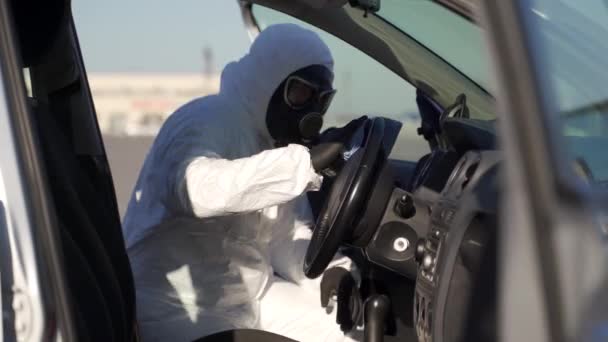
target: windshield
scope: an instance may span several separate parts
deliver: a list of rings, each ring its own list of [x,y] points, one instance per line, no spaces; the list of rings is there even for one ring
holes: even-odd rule
[[[536,67],[540,72],[550,109],[560,118],[561,130],[567,144],[571,159],[581,169],[586,171],[595,184],[608,184],[608,158],[605,153],[608,149],[608,73],[608,3],[602,0],[589,0],[576,2],[576,8],[572,2],[562,0],[536,0],[528,2],[526,19],[531,31],[531,42],[530,47],[534,53]]]
[[[420,118],[416,101],[416,89],[397,75],[375,60],[356,48],[336,37],[322,30],[288,15],[262,6],[254,5],[251,10],[261,30],[272,24],[283,23],[293,23],[316,32],[329,47],[334,59],[334,86],[337,92],[327,113],[324,117],[324,127],[342,126],[363,115],[381,116],[400,121],[403,125],[395,146],[391,153],[390,157],[394,159],[416,161],[429,152],[429,144],[417,134],[417,129],[420,125]]]
[[[482,31],[478,26],[455,13],[429,0],[417,1],[391,0],[382,0],[381,9],[377,14],[390,23],[412,37],[449,63],[480,86],[486,90],[489,88],[489,72],[485,45]]]

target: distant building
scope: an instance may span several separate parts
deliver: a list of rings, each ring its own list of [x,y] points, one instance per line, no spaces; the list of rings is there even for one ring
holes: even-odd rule
[[[219,75],[203,75],[196,73],[90,73],[88,77],[98,117],[100,128],[104,134],[117,135],[155,135],[166,118],[181,105],[195,98],[215,93],[219,91]]]
[[[192,73],[103,73],[91,72],[88,77],[101,131],[107,135],[138,135],[155,136],[167,117],[180,106],[196,98],[219,92],[220,78],[218,74]],[[343,104],[339,106],[333,105],[325,116],[325,127],[340,126],[344,125],[354,118],[367,113],[351,113]],[[404,130],[410,126],[413,131],[418,127],[420,118],[417,113],[406,112],[400,115],[384,115],[401,121],[404,125]],[[342,86],[347,94],[350,83]],[[351,108],[349,103],[346,107]]]

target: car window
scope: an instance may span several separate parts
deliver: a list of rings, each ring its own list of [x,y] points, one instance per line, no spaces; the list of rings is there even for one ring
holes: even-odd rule
[[[180,106],[196,98],[217,93],[219,89],[220,73],[226,64],[241,57],[247,50],[250,43],[247,33],[243,26],[237,2],[224,0],[187,0],[177,5],[167,1],[124,0],[72,1],[72,10],[100,129],[102,133],[112,173],[120,214],[124,214],[145,157],[163,121]]]
[[[605,37],[608,36],[608,3],[600,0],[591,0],[574,4],[564,0],[536,0],[530,2],[526,8],[527,18],[533,44],[530,44],[536,60],[536,66],[545,85],[541,90],[547,93],[548,109],[560,118],[560,127],[567,149],[557,153],[567,153],[572,161],[593,180],[592,184],[605,187],[608,185],[608,159],[605,154],[608,147],[608,88],[606,87],[608,67],[608,44]]]
[[[325,116],[325,127],[341,126],[362,115],[387,117],[402,122],[403,126],[390,158],[414,161],[430,151],[426,141],[417,134],[417,129],[420,125],[420,118],[415,99],[417,90],[411,85],[375,60],[347,43],[328,33],[283,13],[261,6],[254,5],[253,10],[254,16],[261,29],[275,23],[294,23],[312,30],[318,33],[331,50],[335,60],[335,77],[334,86],[338,91],[329,110]]]
[[[486,90],[490,90],[489,71],[487,63],[487,55],[481,30],[478,26],[455,13],[429,0],[406,1],[402,0],[383,0],[378,15],[415,39],[446,61]]]

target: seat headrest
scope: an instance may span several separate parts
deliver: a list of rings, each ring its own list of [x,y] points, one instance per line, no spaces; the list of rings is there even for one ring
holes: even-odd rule
[[[67,21],[70,11],[70,0],[10,0],[15,25],[24,66],[27,67],[34,66],[39,63],[57,38],[61,28]]]

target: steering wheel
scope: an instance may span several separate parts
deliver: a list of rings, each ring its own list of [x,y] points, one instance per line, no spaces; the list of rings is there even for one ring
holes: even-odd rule
[[[365,122],[365,135],[362,146],[345,164],[333,183],[326,200],[318,216],[314,229],[311,241],[308,247],[304,262],[304,273],[309,278],[315,278],[322,274],[333,258],[342,242],[348,240],[362,213],[379,168],[387,158],[382,149],[385,131],[385,122],[383,118],[374,118]]]

